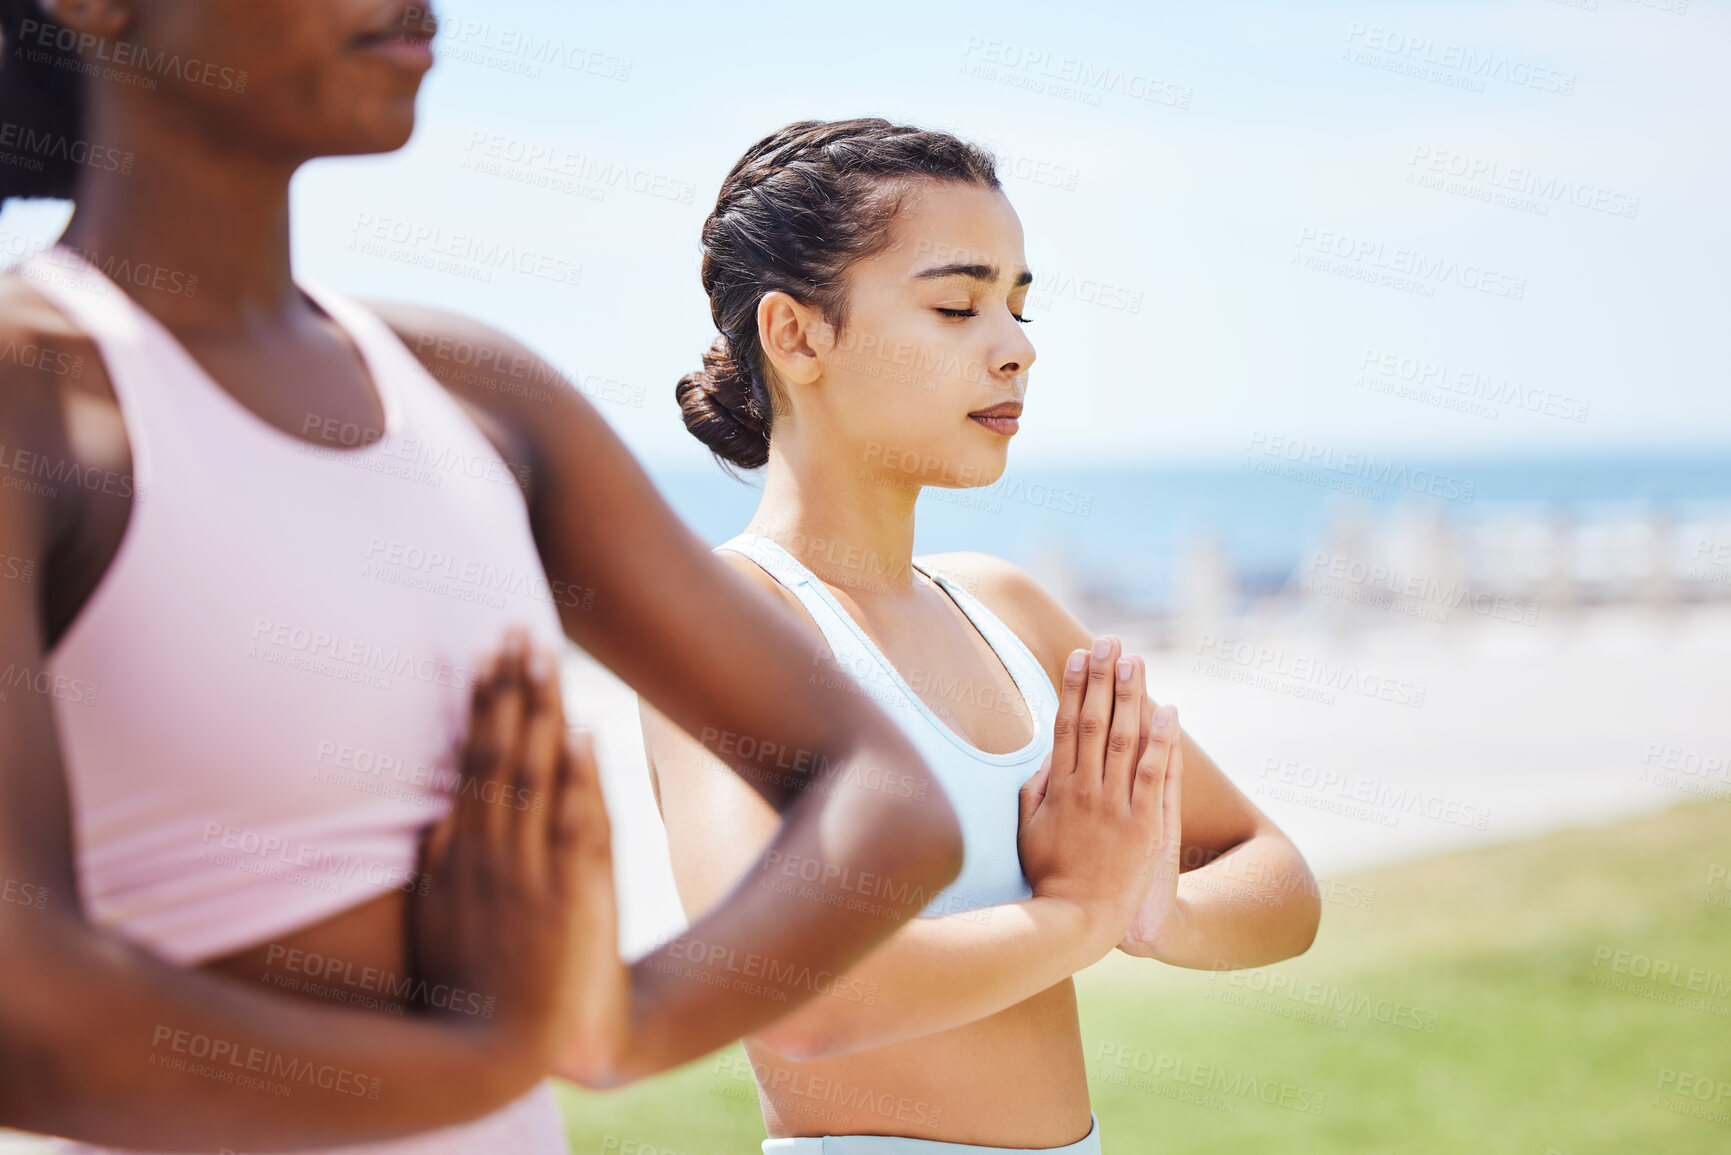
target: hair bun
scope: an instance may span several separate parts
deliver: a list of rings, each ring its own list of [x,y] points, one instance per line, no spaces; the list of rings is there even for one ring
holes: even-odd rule
[[[895,125],[876,117],[831,122],[795,121],[752,145],[726,175],[703,229],[701,279],[716,329],[723,335],[703,358],[703,370],[681,378],[676,393],[687,429],[726,463],[754,470],[766,463],[773,423],[791,400],[763,352],[758,335],[758,312],[767,293],[782,292],[818,313],[839,332],[846,321],[847,271],[856,262],[891,244],[893,220],[911,180],[937,180],[999,190],[993,155],[948,134]]]
[[[749,368],[733,359],[726,337],[721,334],[703,356],[703,369],[682,376],[676,387],[676,397],[687,429],[721,458],[744,469],[757,469],[768,460],[770,416],[762,392],[755,387]]]

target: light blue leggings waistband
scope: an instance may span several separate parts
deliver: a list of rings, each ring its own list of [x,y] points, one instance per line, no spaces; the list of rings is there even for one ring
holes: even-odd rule
[[[1040,1152],[1044,1155],[1101,1155],[1098,1120],[1091,1111],[1091,1128],[1086,1136],[1072,1144],[1049,1148],[1013,1148],[944,1142],[905,1137],[860,1135],[766,1139],[762,1144],[763,1155],[1003,1155],[1014,1152]]]

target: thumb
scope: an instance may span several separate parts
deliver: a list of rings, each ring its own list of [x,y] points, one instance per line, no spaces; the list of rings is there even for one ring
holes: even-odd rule
[[[1049,779],[1052,756],[1048,752],[1040,768],[1021,788],[1019,794],[1019,824],[1025,827],[1043,803]]]

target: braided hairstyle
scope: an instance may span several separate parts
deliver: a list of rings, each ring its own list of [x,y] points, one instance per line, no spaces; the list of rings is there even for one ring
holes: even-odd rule
[[[0,202],[12,197],[49,197],[70,199],[74,194],[80,166],[71,156],[84,124],[84,89],[73,35],[46,16],[35,0],[0,0]]]
[[[896,125],[874,117],[831,122],[803,121],[790,124],[751,146],[728,174],[702,231],[702,280],[719,334],[699,369],[680,378],[675,392],[686,428],[724,462],[750,470],[765,465],[776,406],[762,356],[757,327],[757,308],[764,295],[778,290],[817,310],[839,330],[845,320],[845,273],[852,263],[882,250],[890,241],[890,227],[910,183],[922,179],[1000,188],[991,153],[946,133]]]

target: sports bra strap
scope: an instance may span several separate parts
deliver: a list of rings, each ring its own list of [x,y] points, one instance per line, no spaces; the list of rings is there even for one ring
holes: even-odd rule
[[[795,596],[819,626],[837,660],[847,669],[858,671],[881,665],[877,655],[865,645],[857,626],[842,610],[812,572],[772,539],[749,533],[743,533],[715,548],[743,554],[768,572]]]
[[[1037,685],[1041,690],[1038,701],[1030,700],[1028,704],[1038,718],[1048,707],[1054,716],[1058,705],[1057,696],[1045,669],[1023,640],[967,588],[915,561],[913,566],[934,581],[952,597],[1004,663],[1018,686]]]
[[[747,555],[797,597],[823,633],[837,661],[860,677],[868,676],[894,690],[893,698],[906,699],[899,703],[925,717],[934,728],[982,762],[1013,760],[1021,751],[1000,754],[978,751],[938,719],[818,577],[772,538],[745,532],[714,548]],[[1059,702],[1047,673],[1022,640],[973,594],[949,579],[915,562],[914,567],[938,584],[952,598],[1004,664],[1034,721],[1036,742],[1042,734],[1049,735]]]

